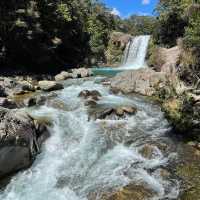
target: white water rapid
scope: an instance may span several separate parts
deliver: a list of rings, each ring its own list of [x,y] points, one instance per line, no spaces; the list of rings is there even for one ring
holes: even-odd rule
[[[43,147],[42,152],[37,158],[32,167],[14,176],[11,181],[4,190],[0,192],[0,200],[77,200],[100,199],[102,194],[107,192],[114,191],[126,185],[130,184],[143,185],[152,191],[153,196],[151,199],[155,200],[166,199],[176,199],[179,192],[179,185],[178,181],[172,178],[168,179],[161,176],[161,170],[167,167],[170,162],[176,157],[174,152],[168,147],[169,151],[162,151],[170,143],[165,135],[169,128],[168,122],[164,118],[160,108],[138,97],[129,98],[110,94],[108,88],[96,83],[92,80],[78,83],[67,84],[64,90],[58,93],[59,94],[55,101],[61,101],[65,109],[58,109],[48,106],[44,106],[30,110],[29,111],[32,115],[39,118],[43,117],[47,117],[51,119],[54,125],[50,128],[51,136],[45,143]],[[108,106],[131,105],[136,106],[138,110],[137,114],[120,120],[88,120],[88,107],[84,105],[83,100],[77,96],[81,91],[86,89],[91,90],[98,90],[102,95],[102,99],[99,101],[97,106],[104,105]],[[142,155],[141,151],[148,143],[153,149],[152,155],[148,158]]]
[[[147,50],[150,37],[149,35],[145,36],[141,35],[143,36],[137,36],[132,38],[127,45],[125,50],[123,58],[122,65],[120,68],[121,69],[138,69],[146,66],[145,62],[145,58]]]

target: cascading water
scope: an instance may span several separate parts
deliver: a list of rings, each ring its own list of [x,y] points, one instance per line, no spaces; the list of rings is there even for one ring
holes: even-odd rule
[[[166,179],[161,176],[161,170],[167,167],[170,162],[174,159],[175,155],[172,150],[163,152],[162,148],[171,143],[164,133],[169,129],[168,123],[164,118],[162,113],[158,107],[147,102],[138,97],[128,98],[109,94],[109,89],[99,84],[95,84],[94,81],[85,81],[85,82],[68,86],[58,95],[57,100],[61,102],[65,105],[65,109],[62,110],[47,106],[43,106],[35,110],[29,110],[30,114],[37,118],[47,116],[52,119],[53,125],[50,129],[51,133],[51,137],[47,140],[43,147],[42,152],[37,158],[33,166],[29,169],[16,175],[2,192],[0,192],[0,200],[76,200],[101,199],[102,194],[108,192],[115,191],[128,184],[143,185],[152,191],[153,197],[148,199],[176,199],[179,192],[179,184],[174,178]],[[98,102],[98,106],[105,105],[110,106],[129,105],[136,106],[138,110],[137,114],[120,120],[88,120],[88,107],[84,105],[83,100],[77,96],[84,89],[91,90],[97,90],[102,94],[102,98]],[[150,157],[145,157],[141,152],[145,145],[150,145],[152,153]],[[90,197],[95,194],[95,197]]]
[[[140,36],[132,37],[132,38],[128,43],[124,52],[124,56],[123,56],[121,65],[118,67],[113,68],[109,67],[105,68],[95,68],[92,70],[94,75],[112,76],[116,74],[125,70],[132,70],[141,68],[146,67],[145,59],[149,42],[150,36],[148,35],[142,35]]]
[[[145,58],[147,50],[150,37],[150,36],[146,35],[148,36],[137,36],[132,38],[127,45],[124,54],[123,60],[122,64],[123,63],[122,67],[119,68],[124,69],[138,69],[144,67],[145,67]]]

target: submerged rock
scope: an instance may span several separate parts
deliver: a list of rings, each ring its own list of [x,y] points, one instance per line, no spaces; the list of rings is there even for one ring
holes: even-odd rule
[[[102,96],[101,93],[96,90],[88,91],[90,90],[84,90],[80,92],[78,96],[79,97],[81,97],[85,99],[90,98],[92,98],[98,100],[100,96],[101,97]]]
[[[86,105],[84,106],[93,106],[97,105],[97,101],[100,100],[100,99],[102,95],[96,90],[88,91],[90,90],[84,90],[80,92],[78,96],[79,97],[80,97],[86,100],[84,104]]]
[[[26,112],[19,110],[12,110],[0,108],[0,178],[12,173],[16,172],[19,170],[29,167],[32,163],[36,156],[40,151],[41,144],[48,132],[45,125],[38,125],[36,127],[36,123]],[[41,126],[43,126],[42,130]]]
[[[39,83],[38,83],[41,90],[46,91],[50,91],[63,89],[64,88],[63,85],[54,81],[39,81]]]
[[[129,106],[120,106],[122,107],[112,108],[101,108],[93,109],[89,112],[90,117],[96,120],[97,119],[114,119],[116,120],[125,118],[128,115],[132,115],[136,114],[137,110],[135,107]]]

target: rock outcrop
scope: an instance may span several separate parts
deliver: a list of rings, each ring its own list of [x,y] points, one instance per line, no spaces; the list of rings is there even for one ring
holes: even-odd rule
[[[154,46],[150,47],[148,54],[149,54],[148,63],[148,65],[156,71],[161,72],[165,72],[171,75],[175,75],[177,71],[177,65],[179,61],[181,54],[181,48],[178,46],[177,46],[170,48],[163,48],[152,45]]]
[[[49,134],[47,130],[46,126],[39,123],[28,115],[26,112],[19,110],[11,110],[0,107],[0,178],[28,167],[31,165],[36,156],[40,151],[41,145],[44,140]]]
[[[169,80],[167,74],[163,72],[156,72],[150,69],[147,68],[143,69],[135,70],[123,72],[119,74],[115,77],[111,79],[111,88],[113,92],[121,92],[125,94],[134,93],[136,93],[147,96],[151,96],[156,93],[157,89],[163,87],[165,87],[166,84]]]
[[[131,35],[122,33],[123,32],[113,32],[111,35],[110,39],[106,53],[106,58],[108,67],[109,66],[118,66],[121,62],[121,61],[125,47],[132,37]]]

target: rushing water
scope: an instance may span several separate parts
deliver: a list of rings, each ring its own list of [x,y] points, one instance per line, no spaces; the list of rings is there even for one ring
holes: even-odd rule
[[[53,126],[50,128],[51,136],[45,143],[43,147],[42,152],[38,157],[31,168],[19,173],[13,178],[4,191],[0,193],[0,200],[87,200],[91,193],[96,193],[96,199],[100,199],[102,193],[113,191],[131,183],[143,185],[151,190],[154,194],[154,199],[176,199],[179,192],[179,185],[178,181],[172,178],[168,179],[163,178],[160,174],[160,170],[167,167],[177,156],[170,147],[170,139],[164,135],[169,131],[169,126],[158,106],[149,103],[139,97],[134,97],[130,98],[126,97],[113,95],[109,93],[109,89],[92,81],[85,81],[83,82],[67,86],[58,95],[57,100],[62,101],[65,106],[64,110],[58,109],[48,106],[43,106],[34,110],[30,111],[33,116],[38,117],[48,116],[53,122]],[[84,105],[83,100],[78,97],[79,92],[85,89],[97,90],[101,93],[103,97],[98,103],[100,105],[114,106],[125,105],[132,105],[137,107],[138,111],[136,115],[127,117],[120,120],[88,120],[88,107]],[[153,149],[152,156],[148,159],[139,152],[147,144],[151,145]],[[162,147],[169,145],[168,150],[162,151]]]
[[[150,36],[146,35],[148,36],[143,35],[145,36],[137,36],[132,38],[127,45],[124,53],[123,62],[123,66],[120,68],[127,69],[138,69],[144,67],[145,67],[145,58],[149,41],[150,37]]]

